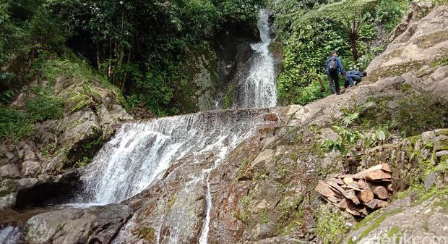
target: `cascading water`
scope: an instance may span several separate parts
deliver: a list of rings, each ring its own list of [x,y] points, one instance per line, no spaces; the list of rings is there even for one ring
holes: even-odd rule
[[[244,140],[255,134],[259,127],[269,122],[264,121],[263,115],[270,111],[265,108],[276,106],[277,100],[275,81],[273,57],[268,48],[271,42],[269,25],[268,21],[269,15],[266,10],[260,10],[258,25],[260,32],[261,42],[251,45],[255,52],[251,60],[250,68],[247,78],[239,80],[238,97],[238,106],[244,108],[257,107],[263,109],[251,109],[201,112],[200,113],[125,124],[119,129],[114,138],[103,147],[88,167],[82,179],[85,183],[88,202],[77,206],[103,205],[120,202],[134,196],[147,188],[165,172],[173,162],[190,156],[213,155],[217,158],[210,168],[203,169],[190,185],[194,185],[200,182],[205,182],[206,188],[206,212],[199,242],[203,244],[208,243],[208,236],[210,220],[210,211],[212,207],[212,196],[210,189],[209,174],[214,169],[224,160],[228,153]],[[127,243],[130,231],[135,225],[133,217],[122,230],[113,243]],[[171,228],[169,243],[178,243],[177,229],[182,228],[182,221],[177,221],[178,225]],[[158,244],[160,241],[160,232],[165,216],[162,216],[155,235]]]
[[[277,93],[275,79],[275,65],[274,58],[268,47],[272,43],[271,34],[271,30],[269,22],[269,12],[265,9],[261,9],[259,12],[259,19],[257,24],[260,34],[261,42],[250,45],[255,52],[250,59],[250,65],[248,75],[244,75],[240,78],[237,89],[237,106],[245,108],[254,107],[275,107],[277,104]]]
[[[8,226],[1,228],[0,229],[0,243],[5,244],[14,244],[19,243],[22,236],[21,229],[21,228],[16,226],[12,226],[8,225]]]
[[[241,110],[239,111],[213,111],[187,115],[164,118],[150,121],[124,124],[113,139],[104,146],[87,169],[83,177],[86,187],[86,191],[91,197],[90,201],[92,205],[101,204],[116,203],[129,198],[147,188],[161,172],[165,171],[174,161],[191,154],[207,153],[213,150],[218,151],[219,158],[223,159],[228,152],[244,139],[250,136],[255,132],[257,124],[261,123],[259,118],[263,111],[257,110]]]

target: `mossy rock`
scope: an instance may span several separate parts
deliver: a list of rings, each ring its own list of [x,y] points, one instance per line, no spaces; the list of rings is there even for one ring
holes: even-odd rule
[[[15,192],[16,192],[17,188],[16,183],[15,185],[14,181],[9,180],[5,180],[0,182],[0,197],[4,197],[9,195]]]
[[[155,229],[151,227],[147,226],[142,226],[144,227],[140,227],[137,231],[133,231],[133,234],[137,234],[139,237],[149,242],[150,243],[155,243],[156,239],[156,236]]]
[[[422,49],[426,49],[434,46],[437,44],[442,42],[448,40],[448,30],[442,30],[427,34],[429,35],[424,35],[415,39],[413,42],[415,44],[420,48]]]

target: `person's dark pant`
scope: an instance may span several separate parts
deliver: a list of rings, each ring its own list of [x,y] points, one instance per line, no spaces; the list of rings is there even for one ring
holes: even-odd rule
[[[347,75],[345,78],[345,88],[350,87],[348,86],[352,87],[354,86],[361,81],[362,78],[360,76],[354,75]]]
[[[329,80],[330,84],[330,88],[333,94],[338,94],[339,96],[340,92],[339,77],[339,76],[337,72],[330,72],[328,75]]]

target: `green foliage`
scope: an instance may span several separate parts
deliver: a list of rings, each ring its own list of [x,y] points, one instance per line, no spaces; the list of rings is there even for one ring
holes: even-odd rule
[[[384,49],[384,45],[372,47],[371,43],[375,40],[381,39],[380,30],[384,29],[388,32],[399,22],[408,5],[408,0],[376,0],[312,1],[284,0],[286,1],[270,0],[270,4],[275,13],[275,24],[283,46],[284,63],[277,81],[277,85],[280,103],[284,105],[294,103],[303,105],[329,95],[328,82],[326,78],[324,64],[331,50],[336,50],[341,57],[345,70],[356,69],[364,70],[372,59]],[[355,62],[350,41],[350,34],[355,37],[359,59]],[[319,77],[323,78],[327,91],[323,93],[319,91],[320,87],[317,82]],[[355,21],[358,26],[356,33],[346,20]]]
[[[21,138],[29,136],[33,134],[34,130],[34,126],[29,116],[26,112],[11,108],[3,107],[5,106],[0,106],[0,139],[7,139],[18,140]]]
[[[317,234],[324,244],[329,244],[336,243],[340,242],[342,237],[350,228],[346,225],[346,221],[340,210],[335,209],[331,208],[322,208],[318,213]]]
[[[363,111],[355,122],[365,128],[379,127],[401,136],[406,137],[420,134],[426,131],[445,127],[448,114],[448,102],[442,98],[433,96],[427,93],[417,94],[413,93],[413,88],[403,84],[401,90],[408,94],[403,98],[394,102],[388,98],[379,98],[373,99],[374,105]]]
[[[429,130],[445,127],[444,121],[447,115],[447,103],[440,98],[435,97],[429,94],[420,94],[422,95],[413,94],[406,97],[398,102],[398,106],[392,114],[392,118],[394,126],[400,129],[401,134],[406,137],[413,135],[417,135]]]
[[[355,146],[370,147],[380,144],[384,142],[388,137],[388,132],[384,128],[380,128],[373,130],[367,133],[360,130],[355,127],[354,124],[359,118],[362,110],[373,106],[373,102],[368,102],[360,106],[356,106],[352,112],[349,108],[341,109],[344,115],[341,121],[343,125],[341,126],[333,126],[333,130],[340,136],[337,140],[326,140],[322,143],[322,147],[323,147],[330,151],[338,151],[344,154],[351,152],[355,155]]]
[[[29,94],[30,98],[26,100],[25,106],[26,110],[30,116],[30,119],[35,122],[38,122],[51,119],[60,119],[63,115],[64,102],[59,98],[52,93],[49,89],[43,89],[37,86],[31,88]]]
[[[85,42],[86,50],[80,50],[111,82],[125,92],[129,100],[127,104],[132,107],[144,103],[151,110],[159,115],[175,114],[182,110],[191,110],[189,98],[191,86],[191,78],[184,59],[189,50],[209,46],[213,37],[229,25],[238,24],[242,22],[248,23],[254,26],[257,12],[256,5],[261,3],[261,0],[170,0],[166,1],[152,0],[147,1],[139,0],[128,1],[114,0],[89,0],[85,1],[69,0],[58,0],[49,2],[48,7],[66,20],[64,24],[70,30],[76,30],[73,38],[77,40],[90,40],[94,43]]]
[[[21,110],[17,108],[8,108],[0,105],[0,138],[5,139],[18,140],[25,137],[32,136],[34,132],[34,123],[52,119],[60,119],[63,115],[64,102],[60,98],[56,97],[51,90],[39,87],[32,87],[26,91],[26,100],[24,108]]]
[[[100,73],[127,95],[130,100],[127,105],[134,106],[143,102],[158,115],[174,114],[183,111],[191,111],[195,106],[186,103],[191,103],[191,73],[187,68],[184,57],[191,50],[205,47],[209,48],[218,34],[232,25],[248,24],[255,27],[257,12],[257,5],[262,4],[264,0],[134,0],[130,1],[112,0],[89,0],[85,1],[73,0],[7,0],[0,2],[0,102],[5,103],[11,101],[25,81],[17,75],[24,73],[29,67],[22,67],[16,70],[10,74],[3,69],[4,65],[9,65],[14,58],[21,63],[32,66],[32,72],[24,78],[31,79],[42,76],[53,81],[60,72],[69,77],[73,76],[78,77],[87,70],[83,67],[94,64]],[[84,102],[85,94],[77,94],[74,111],[95,102],[92,96]],[[79,56],[83,56],[87,63],[72,62],[73,58],[66,62],[67,45]]]

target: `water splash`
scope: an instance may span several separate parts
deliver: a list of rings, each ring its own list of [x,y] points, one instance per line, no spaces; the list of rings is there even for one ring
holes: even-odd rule
[[[259,12],[259,19],[257,24],[260,34],[261,42],[250,45],[255,52],[250,60],[250,66],[248,75],[241,78],[237,87],[238,107],[242,107],[246,108],[251,107],[275,107],[277,104],[277,92],[275,80],[275,64],[273,56],[269,49],[269,47],[272,41],[271,36],[271,30],[269,22],[269,12],[265,9],[261,9]]]

